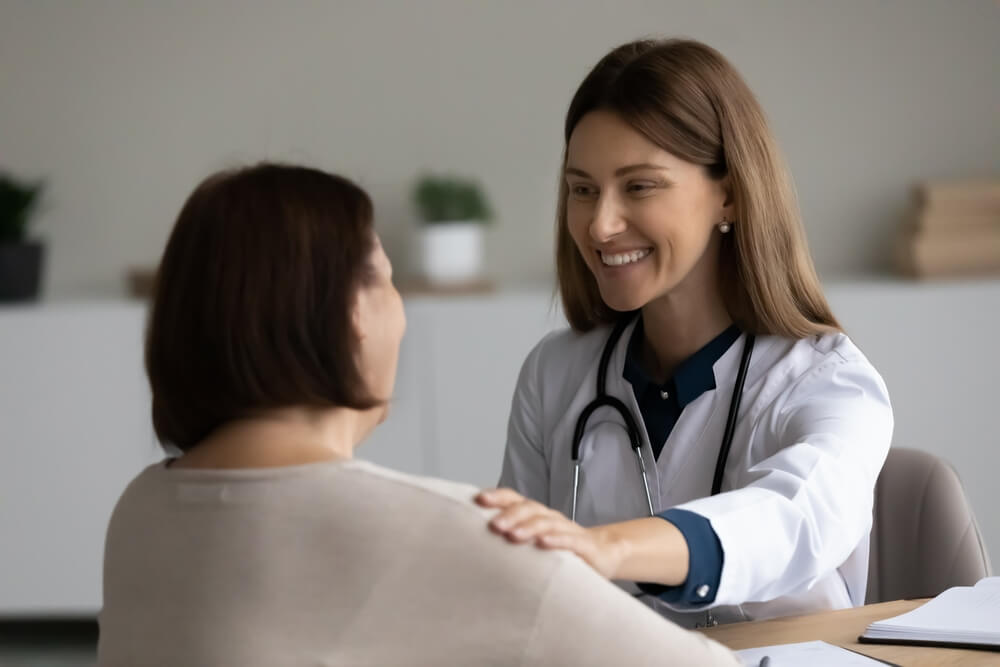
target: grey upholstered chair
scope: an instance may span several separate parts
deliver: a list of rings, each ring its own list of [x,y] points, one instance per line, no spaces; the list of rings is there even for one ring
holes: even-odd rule
[[[888,458],[876,485],[867,595],[867,603],[935,596],[951,586],[972,584],[991,573],[990,561],[959,478],[951,466],[933,455],[920,451],[895,447],[890,450]]]

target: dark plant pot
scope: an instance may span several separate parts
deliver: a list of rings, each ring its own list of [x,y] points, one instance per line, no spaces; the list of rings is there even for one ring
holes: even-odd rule
[[[39,292],[41,271],[44,258],[44,246],[39,242],[25,242],[21,243],[0,243],[0,302],[32,301],[37,299]]]

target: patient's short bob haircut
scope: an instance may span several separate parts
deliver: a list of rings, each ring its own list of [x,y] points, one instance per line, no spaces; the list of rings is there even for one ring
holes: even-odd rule
[[[169,239],[157,275],[146,337],[145,361],[152,392],[152,422],[161,443],[187,451],[224,423],[267,409],[292,406],[372,408],[383,402],[367,392],[358,363],[358,336],[351,319],[358,288],[374,278],[370,257],[374,248],[373,209],[369,195],[347,179],[311,168],[265,164],[218,173],[201,183],[184,204]]]

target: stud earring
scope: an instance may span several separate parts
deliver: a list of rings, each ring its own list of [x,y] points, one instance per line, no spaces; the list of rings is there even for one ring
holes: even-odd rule
[[[718,226],[720,233],[724,234],[730,232],[732,225],[724,216]]]

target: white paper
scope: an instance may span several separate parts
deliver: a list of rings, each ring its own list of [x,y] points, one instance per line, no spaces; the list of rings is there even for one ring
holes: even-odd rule
[[[901,615],[872,623],[866,632],[866,636],[882,638],[923,639],[930,641],[994,644],[1000,643],[1000,576],[982,579],[974,587],[954,587],[945,591],[932,600],[914,610]]]
[[[761,659],[767,655],[770,659],[770,667],[801,667],[806,664],[810,667],[871,667],[875,665],[884,665],[884,663],[822,641],[808,642],[769,646],[735,651],[745,667],[758,667]]]

